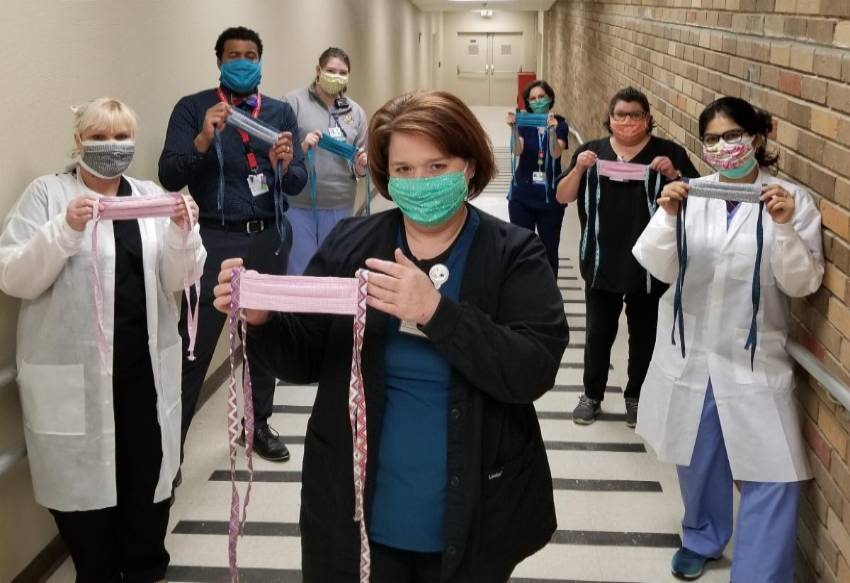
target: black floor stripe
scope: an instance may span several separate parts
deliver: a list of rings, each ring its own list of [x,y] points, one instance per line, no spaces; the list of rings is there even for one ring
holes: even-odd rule
[[[586,331],[586,327],[582,326],[575,326],[571,324],[569,324],[569,328],[570,332],[584,332]]]
[[[559,275],[557,279],[560,281],[577,281],[579,277],[575,276],[561,276]]]
[[[312,411],[312,406],[298,405],[273,405],[273,413],[284,414],[310,414]]]
[[[571,317],[586,317],[586,312],[573,312],[565,311],[566,316]]]
[[[576,349],[584,349],[586,345],[584,344],[586,343],[570,343],[567,347],[567,348]]]
[[[230,576],[228,567],[207,567],[170,565],[167,571],[167,578],[171,581],[177,581],[189,583],[230,583]],[[239,568],[240,583],[302,583],[303,579],[300,570],[261,568]]]
[[[677,548],[681,543],[679,534],[634,532],[591,531],[581,530],[556,530],[550,543],[559,544],[604,546]],[[244,536],[300,537],[300,529],[297,523],[247,521],[244,530]],[[228,531],[228,521],[179,521],[172,532],[176,534],[211,535],[226,535]]]
[[[543,420],[572,420],[573,417],[572,412],[568,411],[561,412],[551,411],[538,411],[537,414],[538,419]],[[598,421],[625,421],[625,413],[610,413],[602,412],[597,418]]]
[[[273,405],[273,413],[278,414],[288,414],[309,415],[312,411],[312,406],[300,405]],[[568,412],[552,411],[538,411],[537,415],[539,419],[572,419],[572,414]],[[625,420],[625,414],[606,413],[602,413],[599,419],[612,421],[621,420]]]
[[[584,304],[586,303],[584,299],[565,299],[564,297],[563,302],[565,304]]]
[[[210,567],[170,565],[166,574],[169,580],[191,583],[231,583],[228,567]],[[262,568],[239,568],[240,582],[245,583],[303,583],[301,570]],[[581,580],[522,578],[511,578],[508,583],[628,583],[626,582],[618,582]]]
[[[545,441],[545,447],[550,451],[577,451],[600,452],[623,453],[646,453],[646,449],[643,443],[596,442],[576,442],[554,441]]]
[[[563,362],[559,365],[561,369],[584,369],[584,363]],[[609,364],[608,370],[613,370],[613,365]],[[574,330],[574,328],[570,327],[570,330]]]
[[[678,534],[664,533],[622,532],[588,531],[559,531],[554,532],[551,542],[557,544],[632,547],[673,548],[681,547],[681,539]]]
[[[545,441],[546,450],[555,451],[577,451],[600,452],[627,453],[646,453],[645,445],[640,443],[602,442],[567,441]],[[288,445],[299,445],[303,446],[305,439],[303,435],[284,435],[279,438]]]
[[[573,286],[559,285],[559,289],[566,291],[583,291],[583,288],[579,286]]]
[[[662,492],[661,483],[654,481],[630,480],[618,480],[553,478],[553,486],[555,490],[583,491],[594,492],[649,492],[653,493]],[[253,483],[301,483],[301,471],[261,470],[255,470],[253,474]],[[209,525],[218,523],[214,521],[179,521],[174,532],[186,534],[219,534],[210,532],[183,532],[176,529],[198,529],[221,528]],[[230,482],[230,470],[214,470],[210,476],[209,481],[214,482]],[[236,478],[237,482],[246,482],[248,478],[248,470],[236,470]],[[224,525],[223,533],[227,532],[226,528],[227,522],[223,520],[220,524]]]
[[[318,383],[301,384],[291,383],[282,380],[278,380],[277,385],[278,386],[282,386],[305,387],[317,387]]]
[[[550,390],[557,392],[566,392],[577,393],[584,392],[584,387],[581,385],[556,385]],[[606,386],[606,392],[621,393],[623,392],[622,387],[616,386]]]

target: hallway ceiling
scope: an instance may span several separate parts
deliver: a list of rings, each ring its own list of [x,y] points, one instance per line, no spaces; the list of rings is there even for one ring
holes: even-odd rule
[[[410,0],[413,4],[422,10],[427,11],[460,11],[481,9],[485,3],[487,9],[498,10],[523,10],[528,11],[547,10],[554,4],[554,0],[490,0],[485,2],[482,0]]]

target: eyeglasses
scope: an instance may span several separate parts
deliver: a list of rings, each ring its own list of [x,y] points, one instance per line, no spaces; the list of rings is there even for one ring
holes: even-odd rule
[[[744,129],[738,128],[736,129],[729,130],[721,134],[707,134],[703,135],[702,140],[703,144],[707,146],[716,146],[722,138],[725,143],[734,144],[740,143],[743,137],[747,135],[747,133]]]
[[[535,97],[529,97],[528,101],[530,102],[534,102],[543,100],[548,99],[548,95],[544,94],[543,95],[539,95]]]
[[[640,121],[645,119],[648,113],[644,111],[633,111],[629,112],[615,111],[611,113],[611,116],[615,121],[620,122],[626,121],[628,119],[635,121]]]

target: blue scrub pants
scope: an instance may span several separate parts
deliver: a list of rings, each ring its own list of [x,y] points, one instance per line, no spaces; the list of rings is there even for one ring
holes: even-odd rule
[[[796,553],[796,532],[801,482],[774,483],[743,481],[741,485],[741,496],[731,572],[731,583],[793,583]],[[696,442],[690,466],[677,466],[680,487],[685,509],[683,521],[683,547],[705,556],[719,557],[733,534],[733,478],[722,433],[712,388],[709,382]]]
[[[339,209],[317,209],[315,218],[311,209],[306,209],[290,207],[287,212],[287,216],[292,227],[293,237],[292,248],[290,252],[287,275],[302,275],[311,259],[328,234],[340,220],[352,216],[351,208]]]

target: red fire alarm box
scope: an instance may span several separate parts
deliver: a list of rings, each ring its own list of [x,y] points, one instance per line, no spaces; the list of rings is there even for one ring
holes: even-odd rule
[[[525,110],[525,106],[523,98],[523,94],[526,87],[532,82],[536,80],[536,72],[519,72],[517,78],[517,108],[521,110]]]

